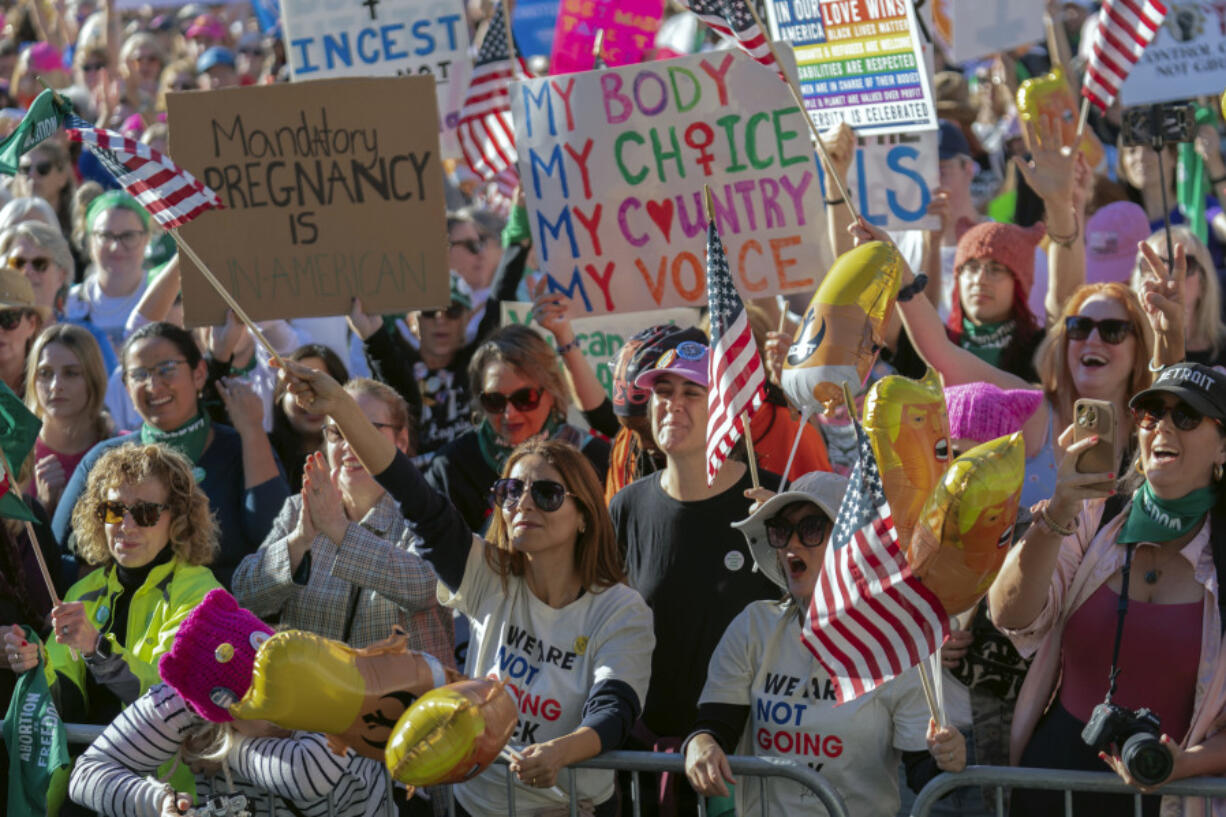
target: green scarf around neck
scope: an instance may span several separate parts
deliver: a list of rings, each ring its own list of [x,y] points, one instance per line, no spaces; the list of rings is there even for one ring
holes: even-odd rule
[[[480,451],[487,465],[498,474],[501,475],[506,462],[516,446],[509,445],[502,441],[495,433],[488,419],[485,419],[478,428],[477,434]],[[551,412],[542,429],[534,438],[545,439],[551,439],[563,423],[563,418],[555,412]]]
[[[162,444],[182,454],[190,460],[193,465],[197,465],[206,445],[211,428],[211,424],[208,413],[201,411],[188,423],[173,431],[163,431],[152,426],[147,422],[143,424],[140,430],[141,441],[145,444]]]
[[[1143,542],[1161,543],[1177,539],[1191,532],[1215,503],[1215,490],[1211,487],[1205,487],[1173,500],[1162,499],[1154,494],[1149,483],[1145,482],[1134,494],[1130,513],[1117,539],[1120,544]]]
[[[999,367],[1003,351],[1012,339],[1017,324],[1012,319],[1001,322],[976,325],[963,316],[962,321],[963,334],[961,346],[992,366]]]

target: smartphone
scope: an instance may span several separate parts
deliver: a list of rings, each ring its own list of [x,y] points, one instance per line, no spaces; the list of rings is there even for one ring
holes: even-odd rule
[[[1097,435],[1099,440],[1095,445],[1078,456],[1076,470],[1080,473],[1114,473],[1117,469],[1115,458],[1116,423],[1115,406],[1110,402],[1092,399],[1078,399],[1074,405],[1074,441],[1081,440]]]

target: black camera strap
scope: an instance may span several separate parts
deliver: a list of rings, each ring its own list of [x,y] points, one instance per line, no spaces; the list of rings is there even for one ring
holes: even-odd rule
[[[1109,687],[1104,701],[1110,703],[1117,686],[1117,678],[1120,673],[1118,662],[1119,653],[1122,641],[1123,629],[1129,598],[1129,582],[1134,543],[1125,544],[1126,550],[1125,559],[1121,572],[1121,588],[1119,600],[1117,607],[1118,618],[1113,648],[1112,661],[1109,676]]]

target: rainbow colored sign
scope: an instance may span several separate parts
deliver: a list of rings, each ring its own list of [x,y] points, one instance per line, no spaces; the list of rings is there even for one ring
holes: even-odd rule
[[[735,281],[746,298],[813,290],[824,270],[824,219],[817,168],[803,115],[775,72],[765,70],[740,51],[723,51],[605,70],[527,80],[511,89],[520,171],[540,268],[548,276],[550,289],[567,293],[577,308],[592,314],[702,305],[706,301],[704,184],[711,188],[715,214]]]
[[[806,107],[816,124],[824,129],[845,121],[861,135],[933,129],[937,126],[929,78],[924,62],[913,4],[907,0],[771,0],[766,5],[773,39],[790,41],[795,49],[802,94]]]

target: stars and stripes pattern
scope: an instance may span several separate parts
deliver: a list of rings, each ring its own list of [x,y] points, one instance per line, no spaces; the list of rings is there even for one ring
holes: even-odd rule
[[[701,20],[721,35],[734,39],[743,50],[760,63],[781,73],[782,69],[776,60],[770,46],[767,33],[761,29],[747,5],[751,0],[683,0],[683,4]]]
[[[1104,0],[1091,40],[1091,53],[1086,68],[1081,94],[1104,112],[1113,102],[1128,75],[1146,47],[1153,40],[1167,13],[1167,7],[1163,0]]]
[[[845,703],[899,675],[934,654],[949,633],[949,619],[939,600],[913,576],[899,542],[871,443],[859,422],[854,420],[858,459],[854,465],[802,632],[802,641],[834,679],[839,703]]]
[[[708,223],[706,276],[711,328],[710,335],[711,352],[708,357],[708,377],[709,381],[707,439],[707,480],[710,485],[742,433],[747,433],[744,412],[750,419],[766,399],[764,367],[758,352],[741,298],[732,280],[725,252],[715,222]]]
[[[516,64],[523,76],[529,76],[526,65],[518,55],[520,51],[509,42],[502,3],[497,3],[475,61],[468,92],[459,113],[458,137],[465,160],[472,171],[483,179],[490,181],[509,168],[514,169],[517,159],[513,121],[511,113],[509,85],[516,77]]]
[[[126,191],[136,198],[164,229],[170,229],[186,224],[208,209],[224,209],[216,193],[166,156],[148,146],[109,130],[98,128],[72,113],[65,120],[66,131],[70,139],[84,144],[100,161]]]

